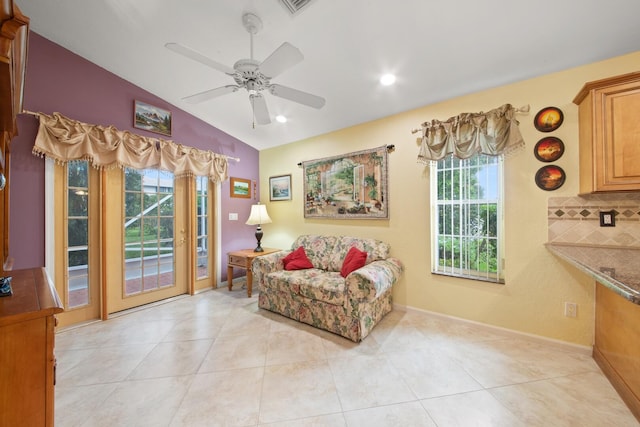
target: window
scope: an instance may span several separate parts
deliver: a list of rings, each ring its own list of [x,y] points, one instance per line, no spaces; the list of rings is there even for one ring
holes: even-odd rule
[[[85,161],[69,162],[67,169],[67,222],[66,226],[67,236],[67,289],[68,297],[66,309],[71,309],[88,305],[91,297],[89,286],[89,205],[88,201],[89,195],[89,178],[88,163]]]
[[[125,296],[133,295],[174,285],[174,178],[172,173],[152,169],[138,170],[125,168],[125,201],[124,208],[125,218],[124,229],[125,273],[126,283]]]
[[[209,195],[208,191],[209,181],[208,177],[199,176],[195,178],[196,184],[196,217],[197,227],[195,264],[196,272],[196,279],[201,279],[209,276],[209,253],[208,249],[209,233],[209,226],[208,199]]]
[[[442,160],[431,163],[432,235],[432,273],[500,283],[504,283],[502,268],[503,259],[502,200],[502,157],[477,155],[471,158],[463,160],[450,156]]]

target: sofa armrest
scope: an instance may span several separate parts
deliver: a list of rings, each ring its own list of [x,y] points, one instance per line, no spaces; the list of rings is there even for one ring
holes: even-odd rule
[[[394,258],[389,258],[372,262],[350,273],[345,280],[349,300],[371,301],[389,289],[395,284],[402,274],[404,267],[400,260]]]
[[[289,250],[272,253],[254,258],[252,265],[252,269],[253,277],[258,285],[258,289],[262,289],[262,285],[264,284],[265,276],[269,273],[284,269],[284,265],[282,259],[292,251]]]

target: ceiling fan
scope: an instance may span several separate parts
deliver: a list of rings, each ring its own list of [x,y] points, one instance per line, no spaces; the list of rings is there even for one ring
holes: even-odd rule
[[[230,93],[235,92],[243,88],[247,90],[255,119],[259,125],[263,125],[271,122],[265,99],[262,92],[266,91],[276,96],[318,109],[322,108],[325,104],[325,99],[321,97],[282,85],[271,83],[271,79],[303,60],[303,56],[299,49],[290,44],[285,42],[263,61],[259,62],[253,58],[253,36],[262,29],[262,21],[258,16],[252,13],[245,13],[242,17],[243,26],[250,33],[250,59],[239,59],[232,68],[217,62],[189,48],[177,43],[166,43],[165,46],[172,51],[224,73],[232,77],[236,84],[224,86],[208,90],[183,98],[188,103],[199,103]]]

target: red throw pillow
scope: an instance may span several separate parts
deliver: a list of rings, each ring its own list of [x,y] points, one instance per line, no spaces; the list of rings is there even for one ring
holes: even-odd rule
[[[367,252],[361,251],[354,246],[348,252],[343,262],[342,268],[340,273],[342,277],[345,277],[353,271],[362,267],[365,265],[367,257]]]
[[[283,262],[285,270],[296,270],[313,268],[313,264],[311,262],[308,258],[304,249],[302,246],[301,246],[283,258]]]

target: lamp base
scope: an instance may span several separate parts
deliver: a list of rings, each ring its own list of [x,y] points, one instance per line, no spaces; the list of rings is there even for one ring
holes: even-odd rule
[[[254,250],[254,252],[264,252],[264,250],[261,246],[261,240],[263,236],[263,233],[260,225],[259,224],[256,230],[255,235],[257,242],[257,246]]]

